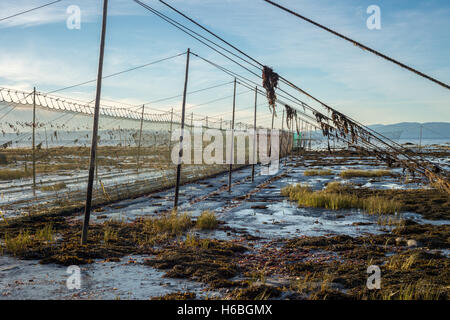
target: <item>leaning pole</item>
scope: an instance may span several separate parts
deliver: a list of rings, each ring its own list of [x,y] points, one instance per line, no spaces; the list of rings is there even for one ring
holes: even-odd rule
[[[107,12],[108,0],[104,0],[103,7],[103,19],[102,24],[100,48],[98,70],[94,116],[91,151],[90,155],[89,172],[86,197],[86,201],[82,233],[81,244],[84,245],[87,243],[89,223],[92,201],[93,183],[94,179],[96,154],[98,135],[98,129],[99,115],[101,91],[103,64],[107,18]]]

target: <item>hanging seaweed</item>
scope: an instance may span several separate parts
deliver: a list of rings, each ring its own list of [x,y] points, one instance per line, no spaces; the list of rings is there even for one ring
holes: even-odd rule
[[[0,146],[1,148],[6,149],[12,145],[12,141],[9,141],[5,143]]]
[[[295,117],[296,131],[298,136],[300,136],[299,123],[298,124],[299,120],[297,116],[297,115],[296,113]]]
[[[288,129],[290,130],[292,126],[294,118],[298,117],[297,116],[297,111],[289,106],[290,105],[285,104],[286,114],[286,124]]]
[[[275,89],[277,88],[279,79],[279,75],[273,71],[274,70],[269,67],[265,66],[263,68],[262,74],[263,86],[266,90],[266,94],[268,101],[269,105],[273,110],[274,114],[275,112],[275,108],[276,96]]]

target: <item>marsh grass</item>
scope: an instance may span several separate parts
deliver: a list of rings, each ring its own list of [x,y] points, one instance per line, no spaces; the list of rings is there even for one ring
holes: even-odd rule
[[[114,227],[107,225],[104,231],[104,235],[103,239],[105,243],[107,243],[120,240],[119,239],[119,236],[118,231],[113,228]]]
[[[391,290],[383,292],[382,297],[383,300],[441,300],[445,292],[442,286],[430,283],[423,279],[416,282],[404,284],[400,286],[397,290]]]
[[[66,188],[67,187],[65,183],[64,182],[60,182],[53,185],[45,186],[44,186],[39,189],[42,191],[58,191]]]
[[[51,224],[49,224],[47,225],[41,229],[38,229],[35,234],[34,239],[38,241],[54,241],[54,232],[53,225]]]
[[[394,176],[395,174],[389,170],[358,170],[350,169],[352,170],[347,170],[341,171],[339,175],[343,178],[365,177],[371,178],[376,177],[390,176]]]
[[[418,253],[416,253],[408,256],[406,255],[395,255],[390,258],[386,265],[387,270],[398,271],[406,271],[410,270],[419,259],[420,258]]]
[[[218,221],[216,217],[214,212],[207,210],[202,212],[200,216],[197,218],[196,225],[197,228],[203,230],[212,230],[216,228],[218,224]]]
[[[330,293],[334,294],[333,283],[335,276],[326,271],[317,273],[315,272],[307,273],[302,277],[295,280],[292,286],[295,291],[302,294],[310,300],[322,300],[326,299]]]
[[[175,211],[173,211],[163,215],[159,217],[153,217],[145,220],[144,230],[152,234],[165,233],[173,235],[178,235],[187,230],[191,228],[193,224],[192,219],[190,214],[186,213],[181,214]]]
[[[47,224],[42,228],[38,229],[32,234],[27,230],[21,230],[15,237],[11,237],[5,232],[5,239],[4,239],[6,251],[11,254],[15,256],[20,255],[27,251],[30,247],[35,246],[40,246],[44,242],[53,242],[55,238],[55,232],[52,224]]]
[[[26,178],[30,177],[33,175],[32,171],[26,170],[15,170],[5,169],[1,169],[0,172],[0,180],[14,180]]]
[[[206,249],[210,248],[212,244],[210,239],[201,239],[193,234],[191,233],[190,233],[186,235],[186,238],[184,242],[182,242],[183,247],[199,248]]]
[[[15,237],[9,237],[8,234],[5,234],[5,247],[7,252],[15,256],[19,255],[27,250],[28,246],[32,245],[33,241],[31,236],[29,232],[27,231],[22,231]]]
[[[393,214],[401,210],[401,205],[395,201],[377,196],[362,198],[350,193],[344,193],[349,187],[339,185],[335,183],[330,183],[325,190],[316,191],[312,191],[310,187],[298,184],[293,186],[287,186],[281,190],[281,194],[298,203],[299,206],[303,207],[324,208],[332,210],[349,209],[354,208],[363,210],[369,214]]]
[[[363,198],[362,201],[362,208],[366,213],[373,214],[394,214],[400,212],[402,208],[400,203],[394,200],[385,198],[380,196],[371,196],[373,197]]]
[[[330,170],[324,170],[312,169],[310,170],[306,170],[304,173],[305,176],[326,176],[333,175],[333,172]]]

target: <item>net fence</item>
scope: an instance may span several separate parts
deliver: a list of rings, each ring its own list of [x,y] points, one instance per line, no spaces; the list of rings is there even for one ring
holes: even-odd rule
[[[0,173],[1,211],[9,216],[13,216],[53,210],[75,210],[83,207],[86,196],[94,108],[93,104],[53,95],[0,88]],[[144,106],[123,106],[101,105],[100,112],[93,203],[97,205],[140,196],[158,190],[166,189],[174,186],[176,179],[177,156],[180,148],[179,140],[181,125],[181,113],[171,110],[164,112],[155,112]],[[183,158],[181,176],[181,183],[187,183],[228,171],[231,146],[230,140],[234,141],[233,157],[235,169],[262,161],[271,151],[272,139],[278,139],[279,158],[286,156],[294,147],[293,130],[286,129],[279,114],[277,118],[278,125],[284,128],[278,136],[271,137],[271,132],[261,125],[253,127],[253,117],[241,117],[245,121],[235,121],[233,132],[231,120],[186,112],[183,139]],[[267,108],[257,112],[257,118],[270,118]],[[261,148],[266,148],[265,153],[261,153]],[[206,154],[215,160],[207,159]]]

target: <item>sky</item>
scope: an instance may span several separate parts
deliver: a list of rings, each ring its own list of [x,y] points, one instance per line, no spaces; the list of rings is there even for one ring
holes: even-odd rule
[[[337,110],[365,124],[389,124],[399,122],[450,122],[450,91],[348,43],[260,0],[166,0],[170,3],[294,83]],[[0,22],[0,86],[28,91],[35,87],[43,93],[97,78],[102,5],[102,0],[65,0],[56,4]],[[450,83],[450,2],[446,0],[276,0],[281,4],[446,83]],[[109,0],[104,67],[104,75],[110,74],[184,52],[189,48],[195,53],[259,82],[254,76],[162,20],[130,0]],[[102,98],[104,102],[137,105],[182,93],[186,60],[183,56],[102,81]],[[224,84],[218,88],[187,96],[187,112],[226,118],[231,118],[233,85],[231,77],[191,55],[188,91]],[[254,95],[247,89],[238,85],[236,103],[238,121],[251,123]],[[0,18],[49,2],[45,0],[2,0],[0,4]],[[60,96],[92,101],[95,96],[95,83],[59,92]],[[369,30],[366,24],[368,18],[367,7],[377,5],[381,10],[381,30]],[[66,22],[70,15],[66,10],[73,4],[81,9],[81,29],[68,29]],[[181,97],[152,104],[148,107],[160,110],[181,109]],[[181,22],[193,26],[155,0],[141,0]],[[260,97],[260,123],[265,125],[270,118],[264,98]],[[282,87],[311,105],[320,108],[314,101],[290,89]],[[209,104],[203,103],[220,98],[225,99]]]

